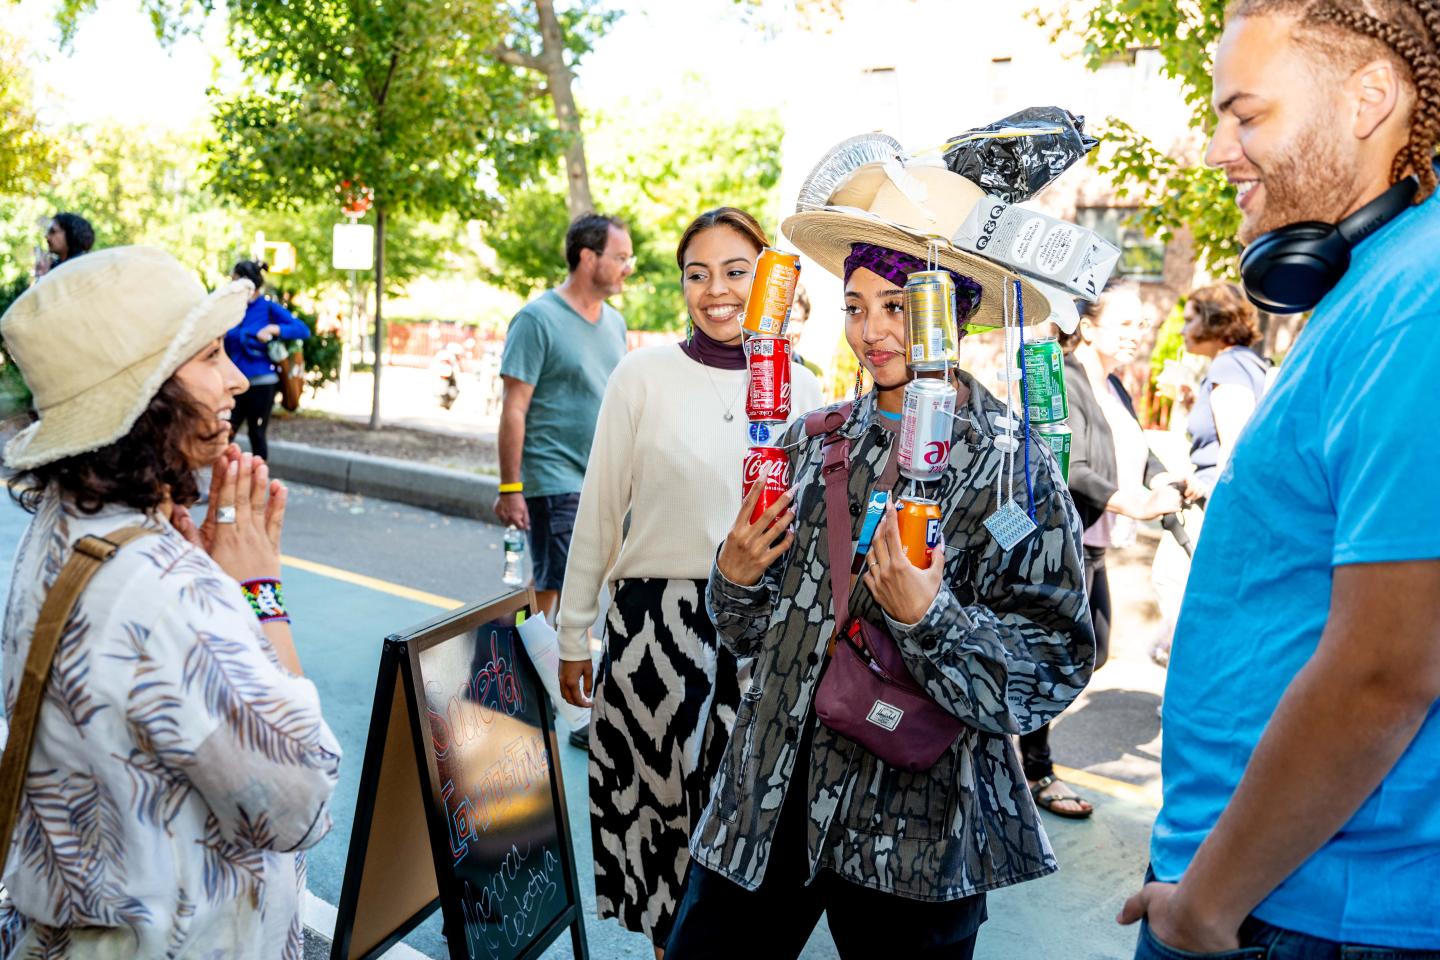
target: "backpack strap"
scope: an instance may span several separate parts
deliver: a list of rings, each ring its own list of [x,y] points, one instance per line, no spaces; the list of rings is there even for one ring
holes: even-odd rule
[[[805,418],[806,436],[813,437],[824,435],[822,473],[824,488],[829,569],[832,593],[832,608],[837,632],[845,626],[848,616],[851,581],[849,574],[854,545],[850,539],[850,523],[848,486],[850,442],[840,431],[848,420],[853,407],[853,401],[839,406],[810,413]]]
[[[805,416],[805,429],[807,437],[813,437],[828,433],[836,433],[845,423],[849,418],[854,402],[846,402],[840,406],[811,412]]]
[[[0,870],[6,862],[18,814],[19,805],[45,690],[62,634],[86,586],[103,565],[126,543],[159,531],[139,526],[132,526],[112,532],[105,537],[87,536],[75,542],[72,554],[48,592],[35,626],[12,716],[9,735],[0,764]]]

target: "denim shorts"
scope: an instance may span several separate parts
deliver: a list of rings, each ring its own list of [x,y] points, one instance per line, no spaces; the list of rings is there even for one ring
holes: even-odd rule
[[[1440,960],[1440,950],[1416,950],[1338,943],[1270,925],[1252,916],[1239,928],[1241,949],[1216,953],[1196,953],[1171,947],[1159,940],[1150,929],[1147,922],[1142,922],[1134,960]]]
[[[535,591],[557,591],[561,589],[580,497],[579,493],[560,494],[525,498],[530,517],[529,543],[531,548]]]

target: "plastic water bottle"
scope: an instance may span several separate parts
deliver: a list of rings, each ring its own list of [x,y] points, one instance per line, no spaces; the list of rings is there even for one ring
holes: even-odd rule
[[[523,581],[525,534],[513,524],[508,526],[503,536],[504,554],[504,569],[501,582],[510,587],[520,587]]]

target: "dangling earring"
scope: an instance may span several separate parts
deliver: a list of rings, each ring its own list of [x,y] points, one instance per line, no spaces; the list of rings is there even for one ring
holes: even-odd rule
[[[693,331],[694,327],[692,318],[687,311],[687,343],[693,343]]]
[[[863,386],[863,368],[857,368],[856,380],[855,381],[854,402],[858,404],[860,400]]]

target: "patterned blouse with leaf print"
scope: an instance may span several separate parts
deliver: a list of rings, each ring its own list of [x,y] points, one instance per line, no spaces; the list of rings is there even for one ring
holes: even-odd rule
[[[10,715],[40,607],[78,539],[142,523],[160,532],[124,547],[91,580],[63,634],[42,706],[14,837],[2,879],[10,897],[0,902],[0,958],[115,957],[297,958],[303,953],[304,850],[322,839],[330,829],[329,799],[338,777],[341,750],[321,715],[316,687],[282,668],[235,581],[165,522],[119,506],[88,517],[54,494],[44,498],[17,551],[3,633],[5,707]]]

